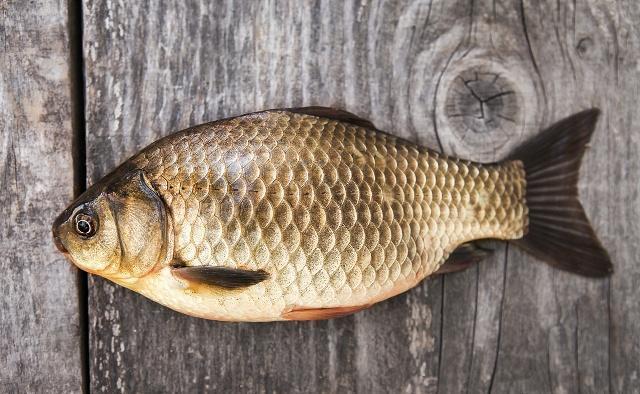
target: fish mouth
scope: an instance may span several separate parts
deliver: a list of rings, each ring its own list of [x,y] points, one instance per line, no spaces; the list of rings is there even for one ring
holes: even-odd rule
[[[59,236],[56,232],[54,228],[53,231],[53,238],[55,245],[59,251],[65,254],[68,254],[68,252],[62,241]]]
[[[55,245],[59,251],[65,254],[69,254],[61,239],[59,235],[58,230],[60,226],[65,220],[63,220],[63,216],[64,216],[66,212],[65,212],[57,218],[54,222],[52,226],[52,234]]]
[[[73,205],[65,209],[54,221],[52,225],[52,233],[55,245],[59,251],[63,253],[68,254],[68,252],[61,239],[59,234],[59,230],[70,218],[73,213]]]

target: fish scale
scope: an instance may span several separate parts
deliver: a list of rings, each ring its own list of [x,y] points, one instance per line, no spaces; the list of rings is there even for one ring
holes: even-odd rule
[[[174,261],[187,266],[219,266],[267,271],[270,279],[239,291],[181,288],[177,280],[167,280],[167,269],[142,278],[131,288],[167,306],[198,316],[223,320],[276,320],[292,308],[320,308],[367,305],[405,291],[439,268],[451,251],[462,243],[479,238],[513,239],[522,237],[527,225],[527,209],[524,199],[526,183],[522,164],[517,161],[486,165],[450,158],[379,131],[331,119],[284,111],[267,111],[194,127],[156,142],[131,159],[135,166],[142,170],[169,209],[174,237]]]

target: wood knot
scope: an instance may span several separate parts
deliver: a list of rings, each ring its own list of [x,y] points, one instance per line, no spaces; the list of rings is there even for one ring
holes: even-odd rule
[[[412,80],[411,115],[414,124],[428,124],[431,120],[435,127],[435,143],[424,140],[434,147],[436,143],[444,153],[483,162],[498,161],[506,157],[531,134],[538,131],[540,108],[544,108],[544,88],[535,64],[527,60],[527,55],[513,38],[522,33],[502,24],[487,24],[480,22],[477,27],[478,31],[487,32],[492,39],[490,47],[485,46],[483,40],[474,41],[474,45],[470,47],[461,44],[453,54],[449,51],[453,42],[467,42],[469,29],[458,23],[439,37],[437,41],[418,56],[412,71],[416,78]]]
[[[531,74],[517,61],[496,62],[484,56],[479,55],[473,59],[466,58],[449,66],[444,72],[440,88],[436,94],[436,116],[438,132],[444,152],[466,158],[472,158],[479,161],[492,161],[499,160],[509,154],[520,141],[525,125],[532,124],[538,106],[535,82],[530,78]]]
[[[516,92],[510,81],[499,73],[476,68],[465,70],[454,79],[448,90],[445,109],[446,115],[449,119],[452,126],[465,132],[474,133],[487,133],[497,130],[513,128],[518,118],[519,107]]]
[[[577,52],[579,56],[579,57],[583,58],[586,57],[591,50],[594,45],[594,44],[593,40],[589,37],[585,37],[581,39],[580,39],[576,47]]]

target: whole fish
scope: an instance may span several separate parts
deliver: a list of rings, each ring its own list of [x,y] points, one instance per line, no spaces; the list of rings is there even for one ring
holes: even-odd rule
[[[352,313],[410,289],[430,275],[461,270],[485,257],[489,252],[472,242],[481,239],[509,240],[552,265],[587,276],[603,276],[612,272],[611,261],[589,225],[577,196],[578,171],[583,153],[597,122],[598,110],[587,110],[555,124],[518,149],[507,161],[491,164],[481,164],[446,156],[376,129],[373,124],[345,111],[319,107],[263,111],[193,127],[156,141],[88,189],[56,219],[52,230],[56,245],[78,268],[104,277],[179,312],[208,319],[237,321],[305,320],[331,318]]]

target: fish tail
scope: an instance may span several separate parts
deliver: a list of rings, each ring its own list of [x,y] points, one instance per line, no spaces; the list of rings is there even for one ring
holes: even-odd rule
[[[520,147],[511,155],[510,159],[521,161],[524,166],[526,182],[526,202],[528,209],[528,230],[523,238],[511,241],[526,251],[551,265],[564,270],[591,277],[602,277],[613,273],[613,268],[607,252],[599,241],[586,216],[578,197],[578,186],[579,170],[584,152],[594,130],[600,111],[596,109],[591,109],[573,115],[551,126]]]

